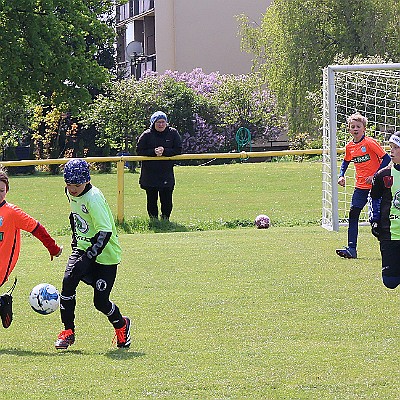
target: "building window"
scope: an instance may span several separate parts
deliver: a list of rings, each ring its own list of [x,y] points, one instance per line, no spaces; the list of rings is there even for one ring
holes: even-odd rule
[[[154,8],[154,0],[134,0],[135,4],[134,5],[134,14],[137,15],[148,11]]]

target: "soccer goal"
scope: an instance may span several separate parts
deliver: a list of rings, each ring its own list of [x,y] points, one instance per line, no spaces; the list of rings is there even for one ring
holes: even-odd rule
[[[354,188],[355,180],[354,167],[351,162],[346,173],[346,187],[341,187],[337,184],[339,168],[344,156],[344,147],[351,137],[347,132],[346,120],[349,115],[359,112],[368,118],[367,135],[374,137],[386,148],[389,137],[395,131],[400,130],[400,63],[392,64],[333,65],[326,67],[323,71],[323,155],[322,178],[323,182],[322,193],[322,227],[331,230],[338,231],[340,226],[347,225],[351,199]],[[368,213],[366,208],[360,217],[360,223],[368,223]]]

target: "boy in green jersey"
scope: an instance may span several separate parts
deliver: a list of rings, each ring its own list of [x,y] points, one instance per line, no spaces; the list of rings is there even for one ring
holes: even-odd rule
[[[390,289],[394,289],[400,285],[400,131],[395,133],[389,138],[390,154],[392,164],[382,169],[375,174],[372,185],[370,203],[370,221],[373,235],[379,239],[382,262],[382,280],[384,285]]]
[[[65,329],[58,336],[54,346],[58,349],[66,349],[75,342],[75,324],[76,288],[81,281],[93,287],[94,291],[93,303],[96,309],[103,313],[114,327],[117,340],[117,348],[130,348],[130,318],[122,316],[119,309],[109,298],[116,277],[117,267],[121,260],[121,250],[112,213],[101,191],[90,183],[89,167],[86,161],[81,159],[72,159],[64,166],[64,178],[66,185],[66,194],[71,206],[70,221],[72,232],[72,253],[69,258],[65,271],[60,298],[60,305],[61,319]]]

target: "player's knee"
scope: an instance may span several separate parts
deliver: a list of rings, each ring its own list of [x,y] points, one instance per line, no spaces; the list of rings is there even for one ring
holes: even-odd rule
[[[109,301],[108,299],[96,298],[94,300],[94,305],[97,310],[105,314],[107,314],[110,308]]]
[[[361,209],[357,207],[351,207],[349,213],[349,219],[357,219],[358,221],[362,209]]]
[[[67,296],[71,296],[75,294],[76,290],[76,286],[74,281],[72,280],[70,276],[64,276],[62,283],[62,294]]]

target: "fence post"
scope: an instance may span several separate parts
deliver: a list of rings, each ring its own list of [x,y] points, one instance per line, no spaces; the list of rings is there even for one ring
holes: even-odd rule
[[[124,160],[122,159],[118,161],[117,162],[117,186],[118,190],[117,197],[117,222],[122,223],[124,219]]]

